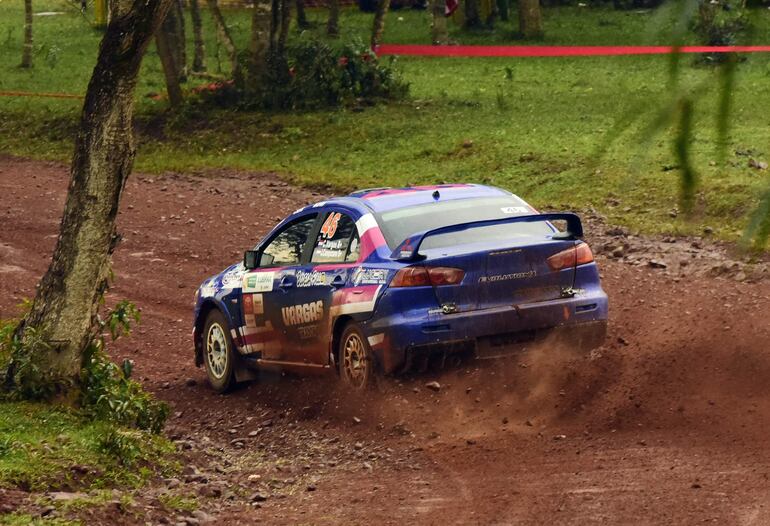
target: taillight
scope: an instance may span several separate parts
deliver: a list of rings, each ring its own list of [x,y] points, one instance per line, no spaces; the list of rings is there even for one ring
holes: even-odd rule
[[[556,271],[592,262],[594,258],[591,250],[587,243],[581,243],[566,250],[557,253],[551,256],[547,259],[547,263],[552,270]]]
[[[460,283],[464,277],[464,271],[461,269],[446,267],[430,267],[415,266],[411,267],[405,267],[397,272],[390,284],[391,288],[400,287],[435,286],[452,285]]]

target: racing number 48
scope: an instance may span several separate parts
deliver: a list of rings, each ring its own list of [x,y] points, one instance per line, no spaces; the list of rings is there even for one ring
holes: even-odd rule
[[[322,226],[321,231],[320,231],[324,238],[332,238],[336,232],[337,228],[341,215],[340,213],[331,213]]]

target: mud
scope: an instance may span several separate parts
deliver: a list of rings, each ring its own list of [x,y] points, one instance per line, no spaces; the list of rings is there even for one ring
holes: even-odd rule
[[[750,263],[709,239],[645,238],[615,229],[590,216],[588,238],[595,248],[612,308],[607,344],[585,356],[552,344],[508,360],[470,363],[444,371],[383,381],[364,401],[339,390],[334,378],[297,378],[269,374],[227,396],[214,395],[206,386],[204,373],[195,367],[189,338],[193,295],[198,282],[236,260],[285,214],[321,196],[291,186],[270,174],[222,173],[156,176],[136,175],[129,180],[118,223],[124,238],[113,259],[117,279],[108,300],[129,299],[142,307],[143,321],[134,334],[111,350],[115,359],[132,358],[139,380],[172,406],[167,432],[177,443],[186,470],[175,479],[159,480],[131,494],[133,505],[108,504],[74,513],[90,524],[200,523],[247,524],[770,524],[770,320],[770,285],[763,262]],[[0,156],[0,317],[10,317],[23,297],[31,297],[53,249],[67,184],[67,167]],[[37,495],[3,489],[2,512],[20,507],[40,514]],[[170,510],[158,500],[163,493],[196,497],[198,512]],[[696,271],[678,263],[681,256],[698,262]],[[648,263],[668,256],[665,268]],[[433,380],[441,385],[437,391],[425,386]]]

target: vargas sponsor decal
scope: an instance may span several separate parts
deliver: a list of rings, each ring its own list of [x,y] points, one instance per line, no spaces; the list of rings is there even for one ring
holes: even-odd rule
[[[324,308],[323,300],[297,305],[282,308],[281,311],[284,325],[291,326],[305,324],[319,321],[323,318]]]

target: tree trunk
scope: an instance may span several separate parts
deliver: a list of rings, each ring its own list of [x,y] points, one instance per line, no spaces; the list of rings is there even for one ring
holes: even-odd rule
[[[518,8],[519,20],[519,33],[525,38],[539,38],[543,36],[541,8],[539,0],[519,0]]]
[[[183,103],[183,96],[180,84],[180,75],[177,66],[175,54],[171,43],[172,39],[165,30],[165,24],[160,27],[155,36],[156,46],[162,67],[164,75],[170,106],[175,109]]]
[[[87,90],[75,144],[70,183],[59,234],[51,265],[39,284],[29,313],[18,327],[16,335],[27,343],[41,340],[49,344],[30,349],[33,362],[52,380],[78,382],[83,353],[91,338],[100,298],[106,287],[110,269],[110,256],[119,240],[115,225],[122,191],[132,167],[135,151],[132,132],[133,94],[142,58],[148,44],[165,15],[171,0],[134,0],[126,10],[113,14],[100,47],[97,61]],[[12,361],[6,378],[11,382],[15,379],[16,363]]]
[[[186,24],[185,20],[183,0],[176,0],[172,5],[171,9],[174,13],[174,18],[176,25],[174,48],[178,73],[180,78],[180,82],[185,82],[188,74],[186,40]]]
[[[340,9],[339,0],[328,0],[329,11],[329,15],[327,23],[327,35],[333,37],[339,37],[339,17]]]
[[[509,0],[497,0],[497,4],[498,10],[500,14],[500,19],[506,23],[509,19]]]
[[[297,24],[298,28],[303,29],[307,29],[311,27],[306,17],[305,7],[304,0],[296,0],[297,20]]]
[[[32,27],[33,15],[32,0],[25,0],[25,11],[24,34],[24,39],[21,66],[23,68],[28,68],[32,67],[33,39]]]
[[[237,53],[237,49],[227,26],[218,5],[217,0],[207,0],[208,5],[216,28],[218,37],[225,47],[230,59],[232,75],[234,79],[241,77]]]
[[[250,47],[249,84],[252,87],[256,87],[261,81],[267,70],[268,58],[271,46],[271,38],[273,14],[272,12],[273,6],[272,0],[255,0],[252,21]]]
[[[432,26],[432,43],[435,45],[444,45],[449,43],[449,40],[445,12],[445,0],[431,0]]]
[[[192,66],[192,71],[200,73],[206,71],[205,46],[202,29],[202,22],[200,13],[199,0],[189,0],[194,40],[194,54]]]
[[[478,0],[465,0],[465,28],[472,28],[479,27],[481,24],[479,9],[479,4]]]
[[[374,48],[380,43],[384,29],[385,19],[390,6],[390,0],[378,0],[377,7],[375,14],[373,24],[373,28],[371,40],[371,47]]]

